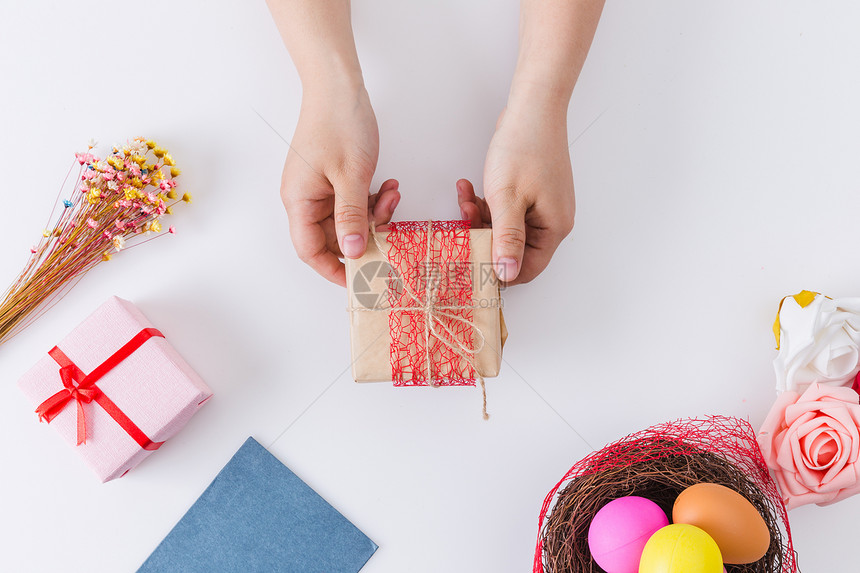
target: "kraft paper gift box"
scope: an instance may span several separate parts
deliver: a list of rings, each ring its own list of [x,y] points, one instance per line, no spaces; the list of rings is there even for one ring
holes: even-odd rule
[[[360,570],[377,549],[377,545],[254,439],[250,437],[139,569],[137,573],[214,573],[223,572],[355,573]]]
[[[423,221],[390,224],[391,231],[370,233],[366,254],[358,259],[346,259],[346,266],[353,378],[358,382],[393,380],[396,385],[473,385],[476,377],[496,377],[500,371],[502,349],[507,333],[503,317],[499,285],[492,263],[492,229],[470,229],[467,221]]]
[[[33,404],[40,419],[47,422],[68,441],[103,482],[121,477],[178,432],[213,392],[177,352],[170,343],[131,302],[113,296],[93,313],[36,363],[19,381],[19,386]]]

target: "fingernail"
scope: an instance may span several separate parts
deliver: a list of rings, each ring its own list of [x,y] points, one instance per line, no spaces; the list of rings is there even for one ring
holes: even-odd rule
[[[517,274],[518,268],[518,263],[514,258],[504,257],[497,260],[497,273],[500,280],[504,281],[513,280]]]
[[[466,220],[467,218],[467,216],[464,210],[462,208],[460,209],[461,219]]]
[[[353,234],[345,237],[342,242],[342,250],[345,257],[350,258],[355,258],[360,256],[364,248],[364,240],[362,236],[358,234]]]
[[[400,198],[398,197],[397,197],[391,202],[390,206],[390,210],[393,212],[396,208],[399,203]]]

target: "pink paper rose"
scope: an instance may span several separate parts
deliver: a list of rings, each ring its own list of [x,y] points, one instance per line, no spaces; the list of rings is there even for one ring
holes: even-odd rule
[[[825,506],[860,492],[860,465],[857,460],[860,449],[860,397],[852,388],[820,385],[812,384],[802,395],[788,390],[778,397],[762,426],[758,438],[765,460],[773,472],[788,509],[811,503]]]

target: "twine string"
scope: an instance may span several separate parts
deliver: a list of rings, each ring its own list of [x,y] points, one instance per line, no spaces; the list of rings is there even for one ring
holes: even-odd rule
[[[482,418],[488,420],[486,389],[484,377],[476,366],[474,356],[482,350],[486,342],[484,334],[474,321],[452,312],[458,310],[482,308],[476,305],[464,306],[434,304],[441,281],[428,277],[427,281],[428,287],[423,298],[411,288],[407,281],[401,281],[404,291],[415,303],[411,305],[365,308],[356,308],[350,303],[349,312],[366,312],[419,311],[423,313],[425,318],[425,326],[424,330],[427,376],[430,386],[437,387],[432,375],[432,360],[430,344],[431,337],[435,338],[457,355],[474,372],[482,390]],[[468,326],[477,336],[480,344],[473,344],[471,349],[461,341],[444,322],[442,318],[456,320]],[[430,268],[432,261],[432,239],[433,235],[432,220],[427,222],[426,269]],[[383,246],[371,220],[370,234],[377,248],[387,257],[387,250]],[[437,325],[448,335],[447,337],[438,331]]]

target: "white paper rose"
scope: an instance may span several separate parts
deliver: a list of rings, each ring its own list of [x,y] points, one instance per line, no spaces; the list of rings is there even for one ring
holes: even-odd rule
[[[778,391],[790,390],[802,393],[813,383],[835,386],[851,386],[860,368],[860,298],[831,299],[818,293],[804,291],[796,295],[785,298],[781,304],[774,327],[779,353],[774,362]]]

